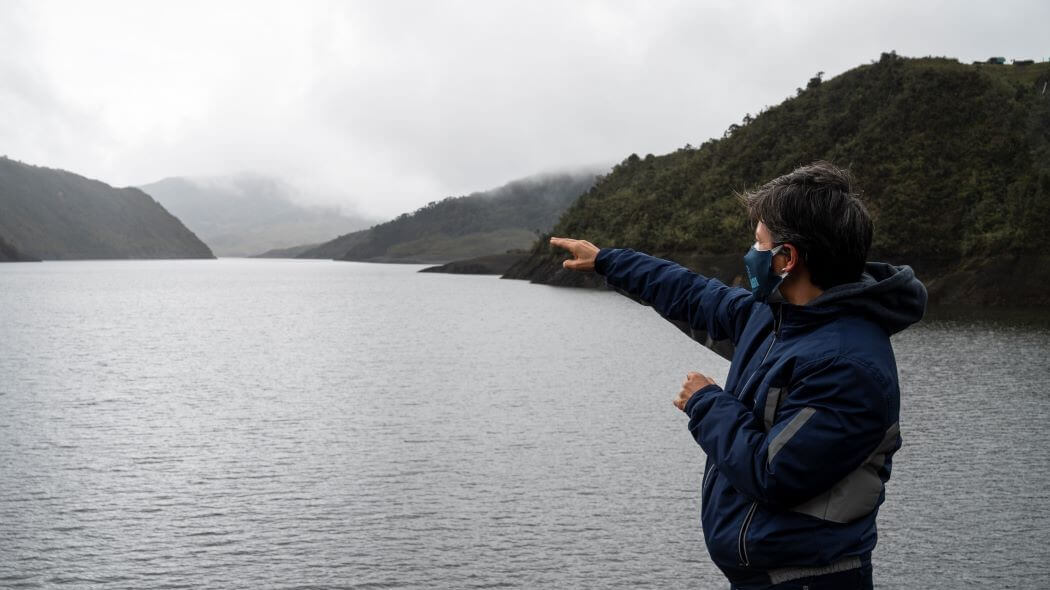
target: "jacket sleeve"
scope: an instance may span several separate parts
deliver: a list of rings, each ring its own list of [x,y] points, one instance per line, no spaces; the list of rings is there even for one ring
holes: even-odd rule
[[[730,339],[735,346],[755,304],[752,294],[746,289],[728,287],[718,280],[705,277],[675,263],[628,249],[601,249],[595,261],[595,271],[604,276],[610,286],[651,306],[663,317],[673,322],[685,322],[695,330],[706,330],[713,340]]]
[[[786,396],[768,433],[755,413],[735,397],[724,392],[716,385],[710,385],[696,392],[685,405],[691,433],[719,470],[737,490],[763,503],[786,507],[803,502],[825,491],[858,467],[873,453],[887,432],[889,414],[886,390],[890,383],[862,362],[844,357],[835,357],[815,361],[797,368],[795,381],[787,391]]]

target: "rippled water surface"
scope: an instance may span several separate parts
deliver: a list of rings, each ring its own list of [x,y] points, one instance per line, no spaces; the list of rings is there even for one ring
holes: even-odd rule
[[[419,267],[309,261],[221,260],[57,262],[0,266],[0,587],[356,587],[654,587],[727,588],[705,552],[697,518],[703,456],[671,401],[686,371],[699,370],[723,379],[728,363],[693,343],[651,311],[612,293],[559,289],[488,277],[416,274]],[[1019,316],[998,321],[960,315],[926,321],[894,339],[901,374],[903,449],[896,455],[875,558],[877,588],[1034,588],[1050,586],[1050,427],[1050,331]]]

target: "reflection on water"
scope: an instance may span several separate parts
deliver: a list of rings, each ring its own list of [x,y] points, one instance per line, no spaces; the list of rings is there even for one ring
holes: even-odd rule
[[[83,262],[0,265],[0,587],[84,586],[94,583],[138,588],[317,586],[380,587],[727,587],[706,555],[698,524],[698,494],[703,458],[670,401],[688,369],[724,377],[727,365],[645,309],[615,294],[550,288],[486,277],[415,274],[416,267],[310,261],[224,260],[216,261]],[[884,588],[1040,587],[1050,562],[1047,485],[1050,330],[1044,316],[1003,312],[993,316],[937,309],[930,319],[894,338],[901,373],[903,449],[896,456],[875,557],[877,586]]]

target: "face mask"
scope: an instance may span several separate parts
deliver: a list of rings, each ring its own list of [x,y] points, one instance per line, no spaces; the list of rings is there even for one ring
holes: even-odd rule
[[[782,248],[782,244],[769,250],[759,250],[757,242],[744,257],[745,266],[747,271],[751,290],[756,300],[764,302],[788,274],[786,271],[780,274],[775,273],[772,268],[772,259]]]

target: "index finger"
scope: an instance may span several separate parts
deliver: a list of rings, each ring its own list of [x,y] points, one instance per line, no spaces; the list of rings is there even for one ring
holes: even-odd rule
[[[568,250],[571,250],[572,243],[576,241],[571,239],[566,238],[554,237],[550,237],[550,245]]]

